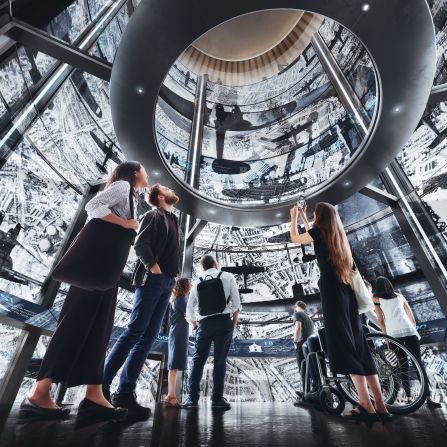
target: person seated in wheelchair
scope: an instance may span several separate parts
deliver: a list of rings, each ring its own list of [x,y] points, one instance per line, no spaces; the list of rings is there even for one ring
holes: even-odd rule
[[[298,367],[301,374],[302,382],[304,385],[305,375],[305,371],[302,367],[302,363],[306,356],[303,350],[305,344],[315,331],[314,323],[305,311],[307,306],[303,301],[296,301],[294,308],[294,312],[293,316],[294,328],[293,342],[295,347]],[[316,375],[314,370],[311,374],[312,379]],[[305,350],[308,350],[307,345]],[[314,346],[313,342],[311,346]]]

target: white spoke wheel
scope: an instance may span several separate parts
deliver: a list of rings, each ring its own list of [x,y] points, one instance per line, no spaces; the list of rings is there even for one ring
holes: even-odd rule
[[[413,353],[400,341],[387,335],[379,333],[367,333],[366,337],[377,369],[385,403],[390,412],[396,414],[405,414],[413,412],[422,406],[425,401],[428,391],[428,384],[423,366]],[[359,404],[356,390],[351,380],[341,380],[336,383],[338,389],[346,400],[355,405]]]

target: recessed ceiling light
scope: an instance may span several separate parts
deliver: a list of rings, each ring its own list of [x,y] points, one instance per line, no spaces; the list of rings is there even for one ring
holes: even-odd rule
[[[281,212],[277,212],[276,215],[278,217],[280,217],[284,214]]]
[[[145,91],[143,87],[139,86],[136,89],[137,93],[141,95],[144,94]]]
[[[370,10],[370,5],[367,3],[366,3],[362,5],[362,9],[365,13],[366,12]]]
[[[401,108],[398,106],[397,105],[394,109],[394,112],[398,113],[399,111],[400,113]]]
[[[343,182],[343,186],[347,187],[351,185],[351,181],[347,180]]]

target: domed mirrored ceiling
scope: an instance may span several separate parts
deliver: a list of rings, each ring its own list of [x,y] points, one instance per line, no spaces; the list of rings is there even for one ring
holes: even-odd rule
[[[315,14],[299,11],[272,11],[255,13],[233,19],[209,31],[180,55],[167,74],[161,87],[155,113],[155,128],[158,147],[165,164],[180,181],[194,185],[195,193],[215,202],[242,208],[282,204],[300,196],[308,196],[325,186],[346,168],[360,151],[366,133],[359,130],[358,117],[352,116],[342,99],[338,95],[315,47],[316,36],[323,41],[330,55],[337,63],[357,98],[363,114],[372,126],[377,100],[376,77],[372,61],[365,47],[353,34],[334,21]],[[250,26],[254,33],[268,18],[269,13],[273,29],[261,39],[254,54],[239,48],[237,61],[228,60],[228,49],[237,32],[247,35]],[[191,137],[198,85],[205,81],[203,132],[197,155],[199,161],[194,180],[190,181],[192,165]],[[226,46],[225,29],[231,32]],[[219,39],[219,45],[212,46],[213,39]]]

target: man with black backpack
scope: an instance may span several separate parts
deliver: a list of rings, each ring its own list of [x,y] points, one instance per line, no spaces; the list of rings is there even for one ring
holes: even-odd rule
[[[214,362],[213,379],[212,408],[230,409],[232,407],[223,396],[226,367],[226,362],[232,339],[233,331],[237,324],[238,317],[241,307],[240,298],[235,278],[230,273],[220,271],[214,258],[208,254],[201,258],[201,263],[204,273],[198,280],[194,282],[189,296],[186,313],[186,319],[190,321],[193,327],[198,327],[196,337],[196,351],[192,359],[189,380],[189,394],[182,408],[197,408],[200,392],[200,385],[204,367],[210,352],[211,345],[214,341]]]

